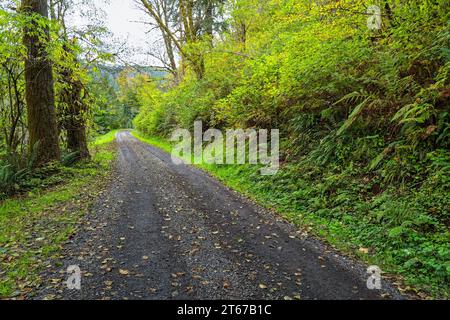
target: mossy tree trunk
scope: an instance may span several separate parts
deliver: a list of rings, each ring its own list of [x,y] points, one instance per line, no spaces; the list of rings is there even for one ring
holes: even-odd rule
[[[26,96],[28,119],[29,141],[29,149],[31,153],[35,149],[36,160],[35,165],[39,166],[60,159],[60,151],[55,108],[54,83],[52,69],[52,65],[47,52],[47,45],[50,40],[48,28],[39,23],[35,19],[31,19],[31,22],[24,29],[24,44],[27,50],[27,55],[25,59],[25,68]],[[47,0],[22,0],[22,11],[30,17],[33,16],[37,19],[48,19],[48,9]]]
[[[86,118],[88,110],[84,101],[83,96],[85,90],[83,84],[74,74],[73,70],[69,67],[64,69],[60,72],[61,80],[64,86],[60,93],[61,125],[66,132],[67,138],[67,149],[71,152],[78,152],[78,159],[89,159],[90,155],[88,147],[86,127]],[[67,46],[64,49],[67,55],[67,59],[72,59],[75,66],[77,63],[76,59],[72,51]]]

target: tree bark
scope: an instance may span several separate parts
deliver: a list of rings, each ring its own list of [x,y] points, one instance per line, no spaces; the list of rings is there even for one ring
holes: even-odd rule
[[[55,108],[54,85],[52,66],[45,48],[50,40],[48,28],[43,27],[38,25],[36,21],[34,21],[24,28],[24,44],[27,49],[27,55],[25,61],[25,70],[26,96],[28,119],[29,139],[29,152],[35,151],[36,160],[34,165],[39,166],[60,159],[60,151]],[[22,0],[22,10],[26,15],[47,19],[48,13],[47,0]]]
[[[87,140],[86,125],[86,114],[87,110],[82,97],[83,85],[80,80],[75,79],[72,69],[68,68],[60,72],[64,87],[61,92],[61,105],[60,103],[62,118],[61,124],[67,135],[67,149],[71,152],[78,152],[78,159],[89,159],[90,157]],[[65,48],[67,55],[74,60],[76,64],[76,60],[69,48]]]
[[[63,87],[59,93],[58,115],[61,115],[60,123],[60,127],[66,131],[67,139],[67,149],[71,152],[78,152],[78,159],[86,159],[90,158],[87,140],[86,125],[86,114],[88,109],[83,100],[83,84],[80,79],[76,76],[73,68],[78,67],[78,60],[70,45],[69,37],[66,26],[66,13],[68,9],[73,3],[67,0],[50,0],[50,16],[53,21],[58,21],[61,27],[60,37],[65,43],[63,47],[65,54],[64,60],[72,62],[68,66],[64,66],[56,69]]]

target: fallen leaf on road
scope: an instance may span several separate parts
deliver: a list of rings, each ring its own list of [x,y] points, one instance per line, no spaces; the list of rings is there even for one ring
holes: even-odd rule
[[[130,272],[128,270],[120,269],[119,272],[121,275],[129,275]]]

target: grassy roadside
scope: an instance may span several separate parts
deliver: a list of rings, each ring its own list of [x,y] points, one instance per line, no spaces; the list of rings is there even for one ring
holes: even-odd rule
[[[59,183],[50,187],[37,188],[24,195],[0,202],[0,298],[22,298],[40,283],[39,272],[47,265],[48,261],[58,256],[62,246],[75,231],[77,223],[87,211],[105,185],[111,170],[116,152],[113,143],[116,131],[96,138],[91,144],[92,161],[78,164],[72,167],[55,166],[51,179]]]
[[[294,164],[289,164],[284,166],[275,177],[266,177],[259,175],[257,166],[234,166],[201,165],[202,168],[232,188],[244,194],[265,206],[274,209],[290,221],[325,240],[340,251],[358,258],[366,263],[380,266],[387,276],[391,276],[404,291],[417,294],[424,298],[449,299],[450,258],[448,249],[449,233],[445,223],[448,212],[449,199],[447,191],[436,189],[432,181],[426,183],[417,189],[388,187],[383,191],[372,192],[372,181],[363,180],[354,172],[337,172],[327,168],[302,167]],[[137,132],[133,132],[134,137],[170,153],[172,146],[170,142],[162,138],[145,136]]]
[[[94,147],[103,146],[113,142],[115,140],[116,134],[121,130],[113,130],[103,135],[96,137],[91,143],[91,148]]]

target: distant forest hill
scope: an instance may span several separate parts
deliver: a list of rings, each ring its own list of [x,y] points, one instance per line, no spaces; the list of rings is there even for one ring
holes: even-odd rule
[[[97,69],[103,78],[107,79],[109,84],[115,88],[113,89],[118,89],[117,80],[121,72],[125,70],[130,70],[130,77],[134,77],[138,74],[144,74],[149,75],[151,78],[162,81],[167,75],[169,73],[162,68],[135,65],[133,66],[116,65],[114,66],[102,65],[97,67]]]

